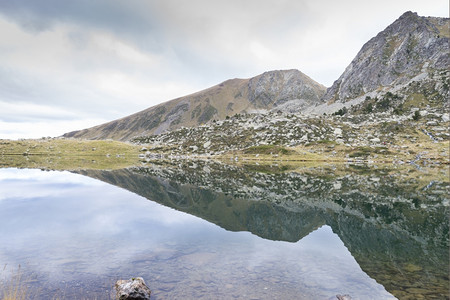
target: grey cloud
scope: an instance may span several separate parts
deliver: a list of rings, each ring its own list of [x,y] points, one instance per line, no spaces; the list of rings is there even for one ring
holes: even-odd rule
[[[106,28],[118,31],[146,31],[152,27],[152,9],[145,9],[145,16],[140,8],[144,6],[143,1],[126,1],[104,0],[93,1],[87,0],[68,1],[50,0],[42,0],[38,1],[30,0],[15,0],[17,1],[2,0],[0,3],[0,9],[5,15],[15,19],[20,22],[26,22],[25,18],[33,18],[47,24],[47,26],[53,25],[57,22],[72,22],[85,24],[102,28]]]
[[[6,17],[13,20],[26,29],[35,32],[49,30],[61,23],[68,23],[82,26],[85,30],[98,29],[110,32],[146,51],[160,53],[173,51],[173,53],[191,52],[190,56],[194,61],[184,61],[192,67],[206,56],[210,63],[216,63],[215,68],[222,67],[221,62],[223,58],[218,57],[221,52],[220,40],[224,40],[237,49],[250,39],[261,39],[268,43],[273,39],[278,42],[282,42],[292,27],[307,23],[311,21],[304,1],[259,1],[255,0],[243,1],[207,1],[203,0],[181,1],[151,1],[137,0],[129,1],[107,0],[92,1],[86,0],[69,1],[49,0],[18,0],[14,1],[0,0],[0,12]],[[71,38],[80,46],[87,41],[72,35]],[[209,51],[199,52],[198,48],[208,48]]]
[[[83,27],[87,30],[92,29],[98,29],[107,31],[122,37],[132,40],[145,48],[155,51],[163,38],[162,30],[159,26],[162,24],[158,13],[154,7],[153,1],[144,1],[134,0],[130,1],[108,0],[100,0],[96,1],[84,0],[70,1],[48,0],[19,0],[15,1],[5,0],[0,0],[0,12],[6,17],[16,22],[25,29],[37,33],[48,30],[62,23],[75,24]]]

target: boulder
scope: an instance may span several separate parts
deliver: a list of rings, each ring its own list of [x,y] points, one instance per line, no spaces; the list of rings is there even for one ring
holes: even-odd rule
[[[115,285],[116,293],[116,299],[123,300],[150,300],[151,291],[146,285],[144,279],[140,277],[135,278],[131,278],[130,280],[118,280]]]

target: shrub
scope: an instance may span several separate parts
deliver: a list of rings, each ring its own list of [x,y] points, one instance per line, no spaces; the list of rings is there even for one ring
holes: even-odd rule
[[[373,110],[373,104],[371,103],[369,103],[363,107],[363,112],[366,113],[371,113]]]
[[[348,111],[349,110],[345,107],[342,108],[338,110],[338,111],[333,114],[333,115],[337,115],[341,116],[345,115]]]

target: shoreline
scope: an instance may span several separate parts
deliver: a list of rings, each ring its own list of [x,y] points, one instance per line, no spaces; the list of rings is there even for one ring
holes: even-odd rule
[[[168,160],[197,160],[214,160],[224,163],[239,164],[249,162],[257,164],[361,164],[386,164],[401,165],[408,164],[420,166],[427,165],[446,166],[450,163],[448,152],[450,145],[449,141],[416,144],[390,145],[350,146],[333,142],[287,147],[275,145],[262,145],[239,150],[229,151],[221,154],[177,153],[170,146],[140,145],[125,142],[97,140],[86,140],[55,138],[54,139],[28,140],[0,140],[0,166],[44,168],[66,170],[87,168],[102,169],[113,169],[129,167],[144,163]]]

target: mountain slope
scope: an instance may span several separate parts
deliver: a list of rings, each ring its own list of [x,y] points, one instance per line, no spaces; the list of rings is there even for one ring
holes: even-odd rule
[[[384,87],[388,88],[408,83],[416,76],[423,74],[421,79],[425,79],[430,71],[441,70],[447,70],[449,65],[448,51],[449,35],[449,18],[420,17],[416,13],[406,12],[392,24],[366,43],[343,73],[327,91],[322,100],[330,103],[337,102],[345,102]]]
[[[269,110],[298,111],[304,108],[318,103],[327,88],[297,70],[284,70],[267,72],[249,79],[233,79],[194,94],[172,100],[120,119],[87,129],[66,133],[63,137],[68,137],[92,139],[104,139],[129,140],[134,137],[142,135],[158,134],[166,131],[170,131],[182,127],[196,126],[212,120],[220,120],[232,115],[243,112],[249,112],[259,110]]]

